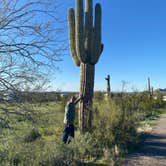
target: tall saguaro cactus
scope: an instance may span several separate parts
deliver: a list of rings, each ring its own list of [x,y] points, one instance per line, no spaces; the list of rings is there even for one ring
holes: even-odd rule
[[[73,8],[69,9],[68,13],[69,29],[69,40],[70,48],[73,60],[76,65],[80,67],[80,94],[83,94],[84,98],[83,97],[83,102],[80,103],[79,114],[79,127],[82,132],[84,132],[91,129],[92,123],[92,103],[94,87],[94,83],[95,65],[98,61],[101,54],[103,50],[103,45],[101,42],[101,8],[100,4],[96,4],[95,9],[95,17],[93,20],[93,4],[92,0],[86,0],[86,7],[85,12],[84,14],[83,4],[83,0],[76,0],[76,10],[75,12]]]

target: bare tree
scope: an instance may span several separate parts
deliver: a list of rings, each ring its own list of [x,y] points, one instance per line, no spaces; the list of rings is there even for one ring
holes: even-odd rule
[[[61,56],[66,50],[64,37],[63,34],[63,26],[64,22],[58,15],[58,11],[62,5],[55,0],[0,0],[0,98],[4,98],[7,92],[17,92],[29,90],[37,90],[39,89],[48,83],[48,77],[51,69],[55,69],[56,63],[61,60]],[[20,109],[14,110],[7,108],[8,103],[0,105],[0,110],[1,116],[0,121],[5,119],[9,114],[24,115],[29,113],[30,109],[29,110],[23,105],[19,104]]]
[[[63,32],[62,25],[62,20],[59,19],[57,15],[57,11],[60,6],[56,0],[0,0],[0,60],[0,91],[5,91],[8,89],[23,89],[29,85],[28,87],[33,87],[40,84],[44,77],[49,68],[55,67],[56,62],[61,60],[61,56],[65,49],[64,41],[62,37]]]

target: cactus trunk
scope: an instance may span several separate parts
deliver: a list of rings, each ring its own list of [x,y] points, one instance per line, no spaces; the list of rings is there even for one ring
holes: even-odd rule
[[[84,98],[82,102],[80,103],[79,118],[79,127],[82,132],[89,131],[91,129],[92,125],[92,102],[93,98],[94,80],[95,66],[87,63],[81,63],[80,70],[80,93],[83,94]]]

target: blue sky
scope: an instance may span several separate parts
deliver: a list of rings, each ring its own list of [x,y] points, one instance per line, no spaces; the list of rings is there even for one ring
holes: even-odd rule
[[[151,77],[151,82],[154,88],[166,88],[166,69],[165,65],[166,61],[166,9],[165,11],[166,4],[166,0],[94,0],[94,4],[98,2],[102,4],[102,38],[104,45],[104,50],[96,67],[95,80],[95,90],[106,90],[106,83],[104,79],[107,74],[110,74],[111,78],[111,89],[114,91],[120,91],[122,87],[122,80],[128,82],[126,88],[129,92],[132,89],[145,90],[147,85],[147,77]],[[55,75],[56,79],[52,83],[53,89],[59,89],[63,91],[79,91],[79,68],[74,65],[70,56],[70,52],[68,50],[68,54],[63,57],[63,61],[57,64],[60,68],[60,72],[56,72]],[[65,3],[60,15],[65,19],[67,18],[67,9],[70,7],[75,7],[75,0],[64,0]],[[66,27],[65,35],[68,37],[68,32]],[[67,28],[67,21],[65,24]]]

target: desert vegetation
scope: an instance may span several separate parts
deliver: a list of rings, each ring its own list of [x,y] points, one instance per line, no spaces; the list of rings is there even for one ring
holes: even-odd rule
[[[108,165],[117,164],[124,155],[132,151],[140,145],[142,133],[138,132],[137,128],[147,124],[151,120],[156,118],[164,109],[165,105],[160,94],[157,94],[157,99],[150,99],[148,93],[142,93],[134,92],[130,94],[125,93],[117,94],[110,98],[106,97],[103,92],[97,92],[95,95],[93,107],[93,128],[92,132],[86,132],[84,135],[79,132],[78,125],[78,119],[76,119],[76,136],[70,145],[64,145],[61,140],[63,127],[64,105],[67,99],[60,99],[54,102],[49,101],[42,103],[27,103],[29,102],[22,103],[23,107],[19,106],[15,103],[1,103],[1,110],[4,106],[10,108],[7,110],[17,110],[16,114],[6,114],[1,111],[1,117],[3,117],[0,122],[1,135],[0,144],[0,161],[1,165],[31,165],[35,166],[42,165],[46,165],[50,166],[57,165],[73,165],[90,164],[95,165],[104,163]]]

